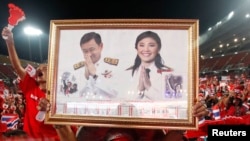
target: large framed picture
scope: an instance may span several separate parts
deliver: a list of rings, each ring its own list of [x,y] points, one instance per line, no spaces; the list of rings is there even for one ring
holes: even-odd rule
[[[161,129],[163,128],[176,129],[197,129],[198,125],[196,118],[192,116],[192,107],[198,94],[198,51],[198,20],[194,19],[91,19],[79,19],[77,20],[52,20],[50,24],[49,57],[48,55],[48,79],[47,88],[48,98],[51,103],[51,109],[46,116],[45,122],[48,124],[58,124],[92,126],[111,127]]]

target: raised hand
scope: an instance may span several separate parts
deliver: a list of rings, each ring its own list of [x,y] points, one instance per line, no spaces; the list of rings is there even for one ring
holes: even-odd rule
[[[41,98],[39,101],[37,108],[39,111],[50,111],[50,105],[51,107],[49,100],[45,98]]]
[[[192,110],[193,116],[200,118],[201,118],[207,115],[209,112],[206,105],[204,101],[199,101],[194,104],[196,105],[194,105]]]
[[[138,90],[140,91],[144,91],[149,89],[151,86],[151,82],[149,76],[146,71],[145,67],[143,66],[141,66],[141,70],[139,78]]]
[[[21,21],[23,21],[25,19],[25,15],[23,11],[18,7],[11,3],[9,5],[8,3],[9,11],[9,15],[10,13],[8,20],[8,24],[7,28],[11,31],[14,27],[15,26]],[[9,37],[7,36],[2,35],[3,39],[7,40],[6,39]]]
[[[143,76],[144,74],[142,73],[145,73],[145,69],[144,71],[141,67],[141,70],[139,78],[138,88],[139,92],[142,92],[146,89],[144,85]]]
[[[86,54],[84,55],[85,61],[85,77],[88,79],[90,75],[92,76],[96,74],[96,68],[93,62],[92,61],[91,56],[90,58],[90,54]]]
[[[9,28],[8,27],[4,27],[2,31],[2,35],[3,39],[4,39],[8,42],[13,42],[11,43],[15,42],[13,40],[13,34]]]
[[[41,98],[39,101],[37,108],[39,111],[36,116],[36,120],[42,122],[45,118],[46,113],[49,111],[50,111],[50,106],[51,106],[48,99],[44,98]]]

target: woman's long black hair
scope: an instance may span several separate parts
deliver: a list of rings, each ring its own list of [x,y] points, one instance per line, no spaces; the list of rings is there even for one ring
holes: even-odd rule
[[[146,31],[137,36],[135,44],[135,48],[137,49],[138,42],[145,38],[149,37],[155,40],[160,51],[161,47],[161,40],[157,33],[150,31]],[[162,58],[159,53],[158,53],[155,58],[155,64],[158,69],[162,69],[160,68],[165,67],[164,62]],[[138,53],[135,59],[134,64],[131,68],[128,69],[132,69],[132,77],[133,75],[135,70],[140,66],[141,62],[141,60],[139,56],[138,57]]]

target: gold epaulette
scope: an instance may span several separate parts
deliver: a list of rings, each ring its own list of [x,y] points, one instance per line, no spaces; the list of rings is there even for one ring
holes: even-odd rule
[[[111,57],[105,57],[104,60],[105,63],[107,63],[111,65],[118,65],[119,61],[119,59],[109,58]],[[85,66],[85,61],[80,61],[82,62],[79,62],[73,65],[74,70],[76,70]]]
[[[111,57],[105,57],[104,60],[104,62],[112,65],[118,65],[119,59],[109,58]]]
[[[80,61],[82,62],[79,62],[73,65],[74,70],[76,70],[80,68],[85,66],[85,61]]]

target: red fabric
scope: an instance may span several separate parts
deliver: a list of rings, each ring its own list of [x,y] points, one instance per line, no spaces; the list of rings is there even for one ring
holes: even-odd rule
[[[220,108],[220,117],[223,118],[226,116],[227,112],[226,108],[223,103]]]
[[[162,74],[162,72],[170,72],[174,71],[170,68],[166,69],[158,69],[157,72],[158,73]]]
[[[8,19],[9,24],[13,26],[16,26],[17,25],[19,21],[24,20],[25,16],[24,12],[18,7],[11,3],[9,4],[8,5],[9,9],[9,13],[10,15]]]
[[[5,85],[2,79],[0,79],[0,95],[3,95],[4,93]]]
[[[38,138],[26,137],[12,136],[14,137],[0,138],[0,141],[55,141],[55,139],[53,138]]]
[[[198,130],[197,131],[195,130],[190,130],[186,131],[186,135],[185,133],[186,138],[190,139],[193,138],[197,138],[202,136],[206,136],[207,134],[207,132]]]
[[[113,141],[129,141],[131,140],[125,137],[120,137],[112,140]]]
[[[2,96],[1,94],[0,96],[0,110],[4,110],[4,103],[5,101],[3,97]]]
[[[2,133],[7,131],[7,125],[3,123],[0,122],[0,132]]]
[[[228,109],[227,114],[229,116],[237,116],[239,115],[235,115],[238,113],[236,113],[236,109],[235,106],[232,106]],[[246,114],[246,108],[243,106],[241,106],[240,109],[240,114],[239,112],[240,115],[239,116],[242,116]]]
[[[242,117],[244,124],[249,125],[250,125],[250,115],[246,115],[242,116]]]
[[[20,83],[20,87],[24,94],[24,97],[26,101],[26,106],[24,118],[24,125],[23,130],[31,137],[38,138],[51,137],[55,137],[59,140],[56,132],[52,125],[47,125],[42,122],[37,121],[35,118],[38,112],[37,108],[38,104],[40,98],[44,98],[45,97],[45,93],[42,91],[41,90],[34,79],[32,78],[31,78],[27,73],[25,77]]]
[[[71,130],[76,134],[78,129],[76,126],[71,126]]]
[[[228,87],[230,91],[233,91],[234,89],[234,84],[232,82],[231,85],[230,83]]]

